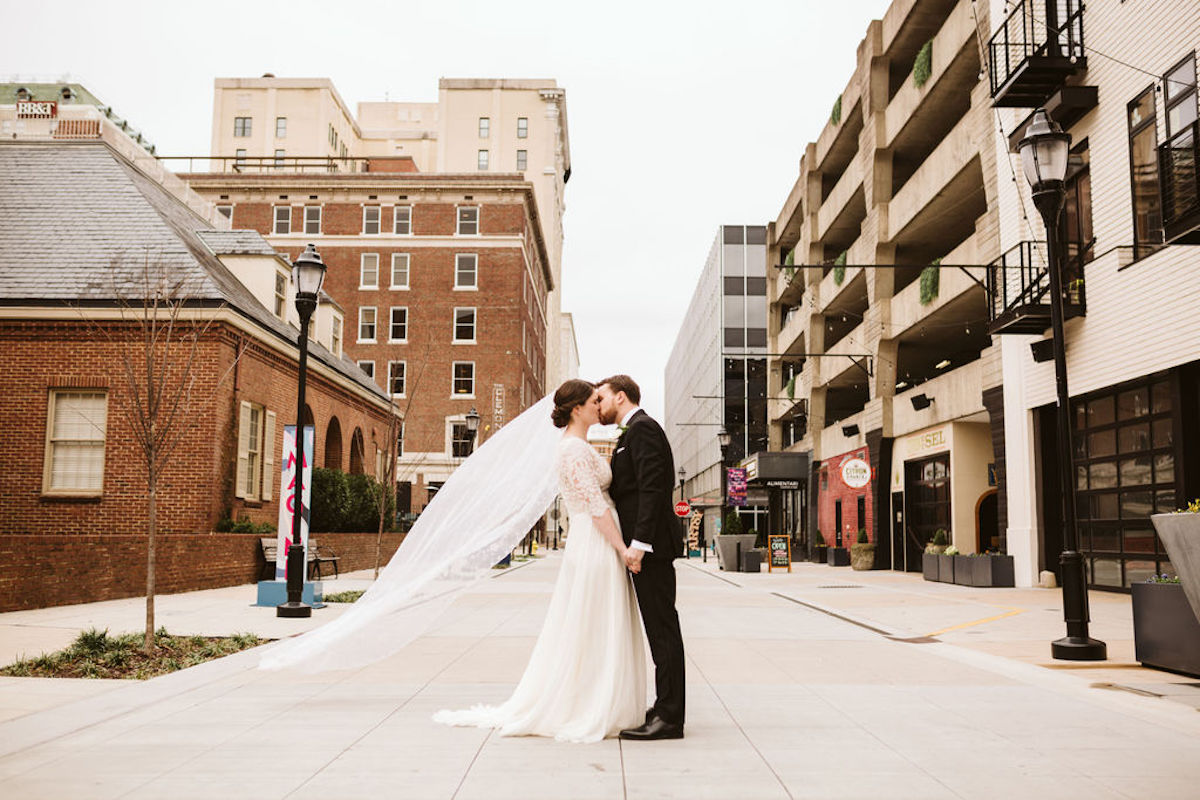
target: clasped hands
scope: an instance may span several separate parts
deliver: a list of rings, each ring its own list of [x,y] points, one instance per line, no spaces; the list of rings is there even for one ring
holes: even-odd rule
[[[640,573],[644,551],[637,548],[630,547],[626,550],[625,557],[625,563],[629,571],[634,574]]]

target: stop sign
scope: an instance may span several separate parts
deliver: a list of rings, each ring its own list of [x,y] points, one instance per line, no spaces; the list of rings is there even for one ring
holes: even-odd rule
[[[685,501],[679,501],[674,506],[675,514],[679,517],[687,517],[691,512],[691,506]]]

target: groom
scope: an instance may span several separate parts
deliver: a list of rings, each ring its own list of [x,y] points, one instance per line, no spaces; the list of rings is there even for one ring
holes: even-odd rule
[[[601,423],[619,423],[622,431],[611,460],[612,482],[609,490],[616,507],[624,539],[629,551],[626,564],[633,575],[634,584],[655,667],[656,699],[642,726],[619,733],[622,740],[678,739],[683,737],[685,697],[685,672],[684,651],[678,616],[675,608],[676,578],[673,562],[683,551],[682,527],[673,512],[674,464],[668,440],[660,425],[639,408],[640,389],[628,375],[617,375],[599,382]]]

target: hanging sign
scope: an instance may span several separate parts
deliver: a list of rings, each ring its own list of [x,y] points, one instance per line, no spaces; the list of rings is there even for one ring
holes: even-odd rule
[[[727,489],[728,505],[740,507],[746,505],[747,501],[747,489],[746,470],[743,468],[727,468]]]
[[[851,488],[862,488],[869,484],[871,477],[871,468],[867,462],[859,458],[851,458],[842,464],[841,470],[843,482]]]
[[[295,425],[289,425],[284,428],[283,452],[276,555],[275,580],[287,580],[287,553],[291,546],[293,537],[292,527],[295,506],[296,452]],[[304,448],[303,489],[301,525],[301,540],[306,551],[308,545],[311,509],[310,505],[312,481],[312,460],[314,445],[314,427],[304,426]]]

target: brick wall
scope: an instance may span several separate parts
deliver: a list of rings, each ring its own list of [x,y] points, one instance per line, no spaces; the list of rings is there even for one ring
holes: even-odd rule
[[[842,546],[848,548],[857,541],[857,532],[861,527],[866,529],[869,541],[876,541],[873,483],[879,478],[872,474],[872,482],[861,488],[850,487],[842,480],[841,465],[847,457],[857,457],[869,462],[869,449],[865,446],[822,461],[818,497],[818,528],[828,546],[836,546],[836,502],[840,500],[842,504]],[[859,497],[865,497],[865,520],[858,519],[857,505]]]

